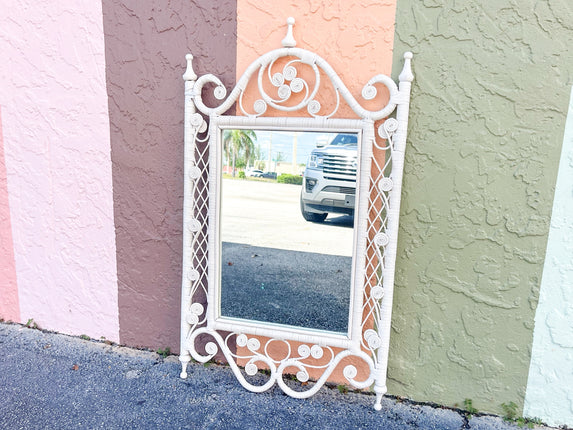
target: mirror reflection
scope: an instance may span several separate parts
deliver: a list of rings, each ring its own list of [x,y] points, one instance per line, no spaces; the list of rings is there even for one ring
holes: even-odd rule
[[[350,307],[354,213],[358,152],[358,133],[350,133],[249,129],[223,129],[222,136],[221,226],[221,316],[343,333],[347,333]]]

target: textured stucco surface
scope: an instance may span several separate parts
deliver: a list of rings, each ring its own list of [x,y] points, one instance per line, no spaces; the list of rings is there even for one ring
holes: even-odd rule
[[[298,47],[313,51],[329,62],[353,95],[358,99],[365,102],[360,96],[362,88],[370,78],[380,73],[390,74],[392,62],[392,48],[394,33],[395,0],[351,0],[332,2],[327,2],[316,0],[299,0],[295,1],[279,0],[237,0],[237,79],[258,56],[272,50],[282,47],[281,42],[286,34],[286,17],[295,17],[294,36]],[[336,116],[356,118],[353,112],[343,101]],[[328,84],[323,86],[328,92]],[[333,99],[328,103],[334,104]]]
[[[540,418],[551,425],[573,425],[573,300],[571,296],[573,284],[573,194],[572,190],[573,178],[573,92],[572,90],[563,142],[552,212],[550,229],[541,285],[539,303],[536,312],[532,355],[523,415]]]
[[[0,318],[13,321],[19,321],[19,308],[17,284],[12,235],[12,229],[10,219],[10,213],[4,151],[4,147],[2,129],[2,114],[0,105]]]
[[[2,3],[3,13],[0,17],[0,83],[4,144],[21,318],[24,322],[32,317],[41,327],[71,334],[81,334],[118,340],[117,291],[115,260],[108,111],[105,87],[104,45],[100,2],[40,2],[29,0],[7,0]]]
[[[219,1],[203,0],[190,2],[181,0],[160,0],[152,2],[104,0],[103,5],[111,136],[119,288],[120,334],[122,343],[152,347],[170,347],[172,351],[178,351],[180,307],[183,191],[183,118],[184,86],[182,76],[185,64],[185,54],[189,52],[195,56],[194,67],[197,74],[214,73],[232,86],[235,80],[236,2],[231,0]]]
[[[572,76],[572,8],[568,2],[552,0],[546,2],[501,0],[495,2],[439,0],[400,0],[397,8],[394,73],[399,74],[397,53],[407,49],[414,51],[414,81],[402,204],[389,372],[391,393],[451,405],[470,398],[479,410],[502,412],[500,404],[512,401],[522,407],[529,366],[535,309],[537,305],[556,176]]]

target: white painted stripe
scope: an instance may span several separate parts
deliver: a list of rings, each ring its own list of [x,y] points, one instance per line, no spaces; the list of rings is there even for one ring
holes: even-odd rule
[[[524,407],[524,416],[537,417],[554,426],[565,424],[569,426],[573,426],[573,242],[573,89],[572,89],[555,192],[549,236],[541,284],[539,302],[536,312],[532,355]]]

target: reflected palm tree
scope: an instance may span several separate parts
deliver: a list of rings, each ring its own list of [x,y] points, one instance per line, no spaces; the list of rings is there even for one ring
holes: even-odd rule
[[[236,165],[238,160],[242,159],[245,163],[248,166],[255,151],[255,143],[257,139],[256,133],[252,130],[244,129],[236,129],[234,130],[224,130],[223,135],[223,148],[227,162],[231,161],[232,167],[232,176],[235,176],[236,170]]]

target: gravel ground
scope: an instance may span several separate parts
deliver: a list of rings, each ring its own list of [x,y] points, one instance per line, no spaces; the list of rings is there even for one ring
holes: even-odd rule
[[[384,398],[381,412],[373,409],[374,396],[355,393],[341,394],[335,389],[323,388],[314,397],[304,400],[290,398],[276,388],[259,395],[242,389],[227,366],[190,364],[186,381],[179,378],[180,367],[176,356],[164,358],[155,353],[31,329],[15,324],[0,323],[0,344],[2,351],[0,362],[0,429],[124,429],[128,428],[203,429],[490,429],[515,429],[519,427],[506,423],[499,417],[479,416],[468,419],[456,411]]]

